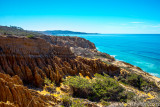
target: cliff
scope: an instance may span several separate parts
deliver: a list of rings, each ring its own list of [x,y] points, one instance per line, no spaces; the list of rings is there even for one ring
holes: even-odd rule
[[[91,42],[83,38],[77,37],[61,36],[39,36],[39,37],[44,39],[48,42],[54,45],[62,46],[65,47],[69,47],[72,52],[72,54],[73,52],[75,56],[80,56],[90,58],[97,58],[101,57],[106,58],[112,61],[116,60],[113,58],[115,57],[113,57],[108,54],[97,51],[96,47],[95,47],[94,43]]]
[[[65,46],[70,47],[78,47],[90,49],[96,49],[95,45],[93,45],[95,44],[83,38],[77,37],[63,36],[39,36],[39,37],[44,39],[54,45],[62,46],[67,47]]]
[[[27,38],[9,37],[0,37],[0,72],[3,73],[11,75],[11,76],[18,75],[22,80],[25,84],[33,84],[38,87],[42,86],[44,82],[44,78],[46,77],[57,83],[61,82],[62,78],[68,75],[79,75],[80,72],[83,76],[88,76],[91,78],[96,73],[100,73],[104,72],[112,76],[117,75],[119,75],[120,71],[121,70],[117,67],[112,65],[108,65],[98,59],[94,60],[75,56],[71,51],[69,47],[71,45],[83,47],[95,48],[94,44],[89,42],[90,44],[85,43],[82,45],[78,42],[80,38],[74,37],[76,38],[71,38],[67,39],[67,37],[63,37],[61,42],[58,41],[59,37],[54,37],[50,38],[51,42],[48,42],[49,40],[39,38],[31,39]],[[64,46],[68,43],[65,42],[68,41],[71,43],[75,40],[76,42],[74,44],[68,44],[68,47]],[[86,40],[82,39],[82,44],[84,40],[85,41]],[[54,43],[54,40],[58,40],[56,41]]]
[[[28,88],[23,86],[23,82],[21,80],[17,75],[12,77],[6,74],[4,74],[0,73],[0,103],[0,107],[40,107],[53,106],[58,102],[55,97],[51,96],[44,96],[33,90],[29,89]]]

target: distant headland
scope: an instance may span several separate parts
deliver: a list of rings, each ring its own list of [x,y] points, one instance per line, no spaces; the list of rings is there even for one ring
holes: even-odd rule
[[[48,30],[44,31],[35,31],[46,35],[51,35],[64,34],[100,34],[98,33],[90,33],[82,32],[78,32],[66,30]]]

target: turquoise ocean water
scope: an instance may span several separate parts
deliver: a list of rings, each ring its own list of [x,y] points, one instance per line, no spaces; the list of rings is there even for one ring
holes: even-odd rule
[[[96,34],[90,35],[92,34],[87,35],[83,34],[71,34],[68,36],[75,36],[82,37],[94,43],[99,51],[107,53],[114,56],[117,60],[125,61],[141,68],[145,71],[149,73],[158,77],[160,77],[160,34]]]

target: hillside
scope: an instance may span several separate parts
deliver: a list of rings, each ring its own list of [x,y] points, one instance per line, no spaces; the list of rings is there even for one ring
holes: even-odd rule
[[[31,31],[25,30],[19,27],[13,26],[7,27],[9,26],[0,26],[0,35],[3,36],[1,35],[6,36],[39,36],[46,35],[50,35],[65,34],[63,35],[68,34],[99,34],[97,33],[91,33],[81,32],[77,32],[65,30],[54,30],[40,31]]]
[[[32,37],[32,38],[24,36],[10,36],[1,34],[0,37],[0,100],[0,106],[5,107],[45,107],[54,106],[59,107],[63,106],[68,107],[79,107],[84,106],[88,107],[113,106],[128,106],[126,105],[142,106],[150,104],[160,104],[160,99],[159,97],[160,93],[160,78],[151,75],[143,71],[138,67],[132,65],[126,62],[118,61],[108,54],[97,51],[95,45],[91,42],[83,38],[78,37],[58,36],[50,36],[40,35]],[[22,28],[20,31],[25,32]],[[20,28],[16,28],[17,30]]]
[[[28,31],[23,29],[19,27],[13,26],[7,27],[9,26],[0,26],[0,35],[3,36],[38,36],[45,35],[37,32]]]

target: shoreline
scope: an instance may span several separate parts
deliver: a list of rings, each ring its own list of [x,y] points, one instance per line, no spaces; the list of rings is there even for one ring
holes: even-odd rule
[[[129,47],[124,48],[126,51],[122,53],[117,53],[115,52],[119,52],[123,51],[121,50],[121,44],[118,48],[116,45],[118,44],[114,45],[114,46],[115,49],[120,48],[120,50],[119,50],[112,52],[111,52],[113,49],[113,47],[111,51],[111,47],[105,49],[105,47],[107,47],[107,45],[106,46],[105,43],[105,40],[102,39],[104,39],[108,40],[109,39],[109,42],[111,43],[106,43],[107,44],[108,44],[108,45],[112,43],[113,42],[110,42],[112,39],[114,42],[114,38],[117,38],[115,37],[112,38],[108,37],[104,37],[99,39],[98,40],[98,35],[96,35],[97,37],[93,38],[95,37],[89,37],[81,35],[80,36],[76,35],[76,36],[81,37],[93,42],[95,45],[96,43],[96,49],[101,52],[107,53],[110,52],[109,55],[110,55],[117,59],[115,60],[122,61],[123,61],[134,65],[143,69],[143,71],[144,71],[151,74],[152,75],[157,77],[160,78],[159,72],[158,68],[159,68],[160,61],[159,61],[156,59],[158,54],[158,52],[156,56],[152,56],[155,54],[152,55],[152,53],[151,54],[147,54],[147,52],[151,52],[152,52],[152,50],[148,50],[148,48],[144,49],[147,51],[144,51],[144,56],[141,56],[142,52],[141,52],[140,56],[138,53],[140,50],[139,49],[142,48],[142,47],[140,47],[138,50],[133,50],[135,49],[135,48],[130,51],[134,51],[132,52],[137,54],[134,54],[126,52],[128,48]],[[125,56],[128,55],[128,56],[126,59]],[[103,45],[100,44],[102,41]],[[119,37],[120,39],[120,36],[116,36]],[[144,46],[146,44],[142,45]],[[156,53],[155,50],[154,53]],[[69,35],[72,36],[74,35]],[[122,45],[125,46],[127,45]],[[154,47],[153,49],[155,49]],[[149,34],[148,35],[149,37]],[[107,51],[108,50],[110,51]],[[132,58],[133,57],[135,58]]]
[[[159,77],[152,75],[149,73],[136,66],[131,64],[124,61],[117,60],[115,57],[115,61],[111,61],[111,62],[106,58],[99,58],[100,60],[106,62],[104,61],[108,61],[112,64],[116,66],[121,68],[122,67],[132,70],[132,72],[133,72],[139,75],[144,75],[142,76],[152,81],[156,81],[157,84],[159,84],[158,86],[160,87],[160,86],[159,82],[160,82],[160,77]],[[110,56],[114,57],[111,55],[110,55]]]
[[[153,76],[160,78],[160,75],[157,73],[156,73],[152,72],[154,73],[148,72],[144,70],[140,67],[138,68],[141,68],[144,72],[148,73]],[[120,61],[128,63],[127,61],[123,60],[116,59],[114,56],[116,55],[110,55],[114,57],[116,61]],[[134,65],[132,66],[139,67],[135,65]],[[130,64],[130,63],[129,62],[129,64]],[[132,64],[131,63],[131,65],[132,65]]]

